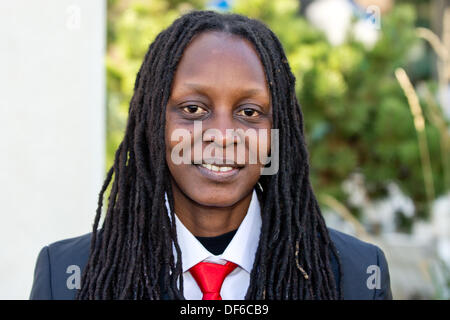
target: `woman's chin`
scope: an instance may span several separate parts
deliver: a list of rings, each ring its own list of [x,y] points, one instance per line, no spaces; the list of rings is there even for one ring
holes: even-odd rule
[[[223,192],[207,191],[209,192],[199,194],[195,193],[190,196],[191,200],[192,200],[200,205],[205,206],[216,207],[221,208],[230,207],[236,204],[240,199],[239,195],[234,195],[229,193],[227,194]]]

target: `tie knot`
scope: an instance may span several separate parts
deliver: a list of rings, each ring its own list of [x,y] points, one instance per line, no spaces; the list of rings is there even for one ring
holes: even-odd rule
[[[220,293],[221,287],[226,276],[232,272],[237,266],[237,265],[231,262],[227,261],[225,265],[207,262],[201,262],[192,267],[190,271],[193,277],[194,278],[203,294],[203,300],[222,300]]]

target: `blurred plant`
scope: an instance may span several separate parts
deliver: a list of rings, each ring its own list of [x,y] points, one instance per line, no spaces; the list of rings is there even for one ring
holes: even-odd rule
[[[427,266],[427,271],[430,277],[434,287],[435,292],[433,298],[440,300],[450,300],[450,266],[441,259],[437,259],[437,260]]]
[[[425,185],[425,190],[427,194],[427,200],[430,205],[434,198],[433,177],[430,164],[430,159],[425,128],[425,122],[421,107],[416,93],[404,69],[398,67],[395,71],[395,75],[407,98],[413,118],[414,125],[417,133],[423,174]]]
[[[424,84],[422,87],[425,102],[428,107],[426,110],[426,114],[430,122],[431,122],[438,128],[440,135],[440,143],[442,158],[442,166],[444,170],[444,179],[445,185],[448,189],[450,186],[450,163],[449,159],[450,153],[450,131],[447,125],[442,109],[438,107],[437,99],[433,95],[428,85]],[[442,43],[438,36],[428,29],[421,27],[416,29],[417,35],[427,41],[433,49],[438,59],[437,64],[438,81],[439,91],[444,98],[441,104],[445,103],[445,96],[446,88],[448,85],[450,74],[450,52],[446,45]],[[450,9],[447,9],[445,15],[449,16],[444,20],[444,24],[450,24],[449,20],[450,16]],[[444,26],[443,30],[448,30],[448,27]],[[443,38],[447,37],[443,34]]]

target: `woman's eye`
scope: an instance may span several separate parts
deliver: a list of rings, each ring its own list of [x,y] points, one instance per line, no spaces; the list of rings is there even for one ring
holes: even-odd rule
[[[189,114],[195,115],[199,115],[203,114],[207,112],[206,110],[196,105],[187,105],[189,106],[185,106],[181,109]]]
[[[238,114],[241,115],[248,117],[255,117],[259,115],[259,111],[250,108],[246,108],[239,111]]]

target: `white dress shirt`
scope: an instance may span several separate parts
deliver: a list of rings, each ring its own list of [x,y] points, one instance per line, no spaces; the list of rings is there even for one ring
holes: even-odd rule
[[[261,227],[262,221],[261,220],[260,205],[255,190],[253,190],[252,198],[246,215],[228,246],[223,253],[219,255],[215,255],[209,252],[183,224],[178,218],[175,212],[177,235],[178,242],[182,253],[182,264],[184,287],[184,297],[189,300],[201,300],[203,295],[199,287],[189,271],[189,269],[201,261],[225,264],[227,260],[238,265],[225,279],[222,286],[220,294],[223,300],[243,300],[248,289],[250,278],[250,273],[252,269],[259,241]],[[166,206],[170,212],[169,205],[166,197]],[[175,260],[177,257],[176,252],[174,247],[174,252]]]

